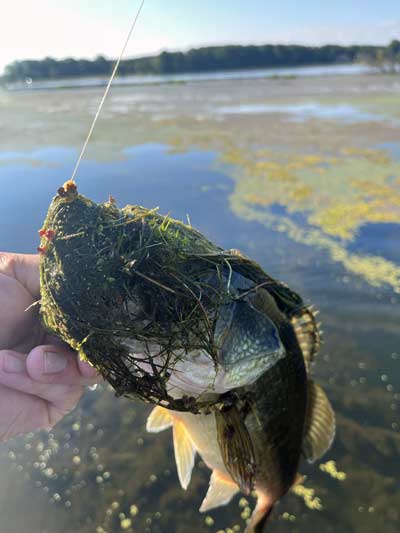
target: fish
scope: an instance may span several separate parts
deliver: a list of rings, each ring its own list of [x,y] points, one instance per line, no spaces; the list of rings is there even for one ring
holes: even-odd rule
[[[236,250],[223,250],[193,228],[153,210],[131,205],[119,210],[113,201],[99,204],[79,194],[75,183],[69,181],[60,188],[52,202],[40,233],[41,318],[46,329],[62,339],[100,371],[118,393],[187,414],[178,419],[182,428],[191,426],[191,443],[207,459],[207,445],[213,450],[208,460],[218,487],[226,480],[246,495],[255,490],[258,498],[248,531],[260,531],[275,503],[295,484],[301,457],[314,460],[329,447],[334,435],[334,414],[325,393],[310,377],[311,366],[320,344],[320,332],[313,310],[307,307],[300,296],[280,281],[273,279],[254,261]],[[211,436],[205,443],[196,437],[201,422]],[[175,449],[179,448],[182,431],[176,432]],[[193,452],[184,446],[189,466]],[[212,490],[208,502],[213,502],[217,490]],[[212,417],[191,419],[190,415]]]
[[[289,317],[280,311],[275,298],[266,290],[262,289],[252,295],[253,306],[268,316],[275,325],[287,355],[274,364],[251,384],[230,391],[220,397],[221,404],[207,414],[178,413],[156,406],[147,420],[147,431],[154,433],[172,426],[176,462],[181,486],[187,488],[197,452],[212,471],[208,492],[200,508],[202,512],[229,503],[234,495],[240,491],[247,496],[254,491],[257,497],[257,503],[247,526],[246,533],[261,533],[276,502],[302,479],[299,470],[302,461],[313,462],[323,456],[332,444],[335,433],[335,417],[333,409],[324,391],[311,377],[311,368],[320,344],[320,331],[315,319],[316,313],[312,308],[304,307],[298,310]]]
[[[267,315],[259,311],[251,302],[248,296],[241,298],[242,294],[253,289],[256,285],[238,272],[229,272],[229,292],[232,300],[220,307],[213,334],[213,340],[217,350],[216,364],[205,350],[193,350],[187,353],[179,350],[175,351],[176,361],[172,367],[167,383],[167,390],[175,398],[190,396],[196,397],[197,402],[208,401],[232,390],[255,382],[259,376],[285,356],[285,349],[279,337],[277,328]],[[152,365],[144,362],[138,366],[148,374],[153,374],[152,366],[161,367],[165,362],[158,345],[147,344],[146,349],[151,353]],[[129,355],[137,361],[145,349],[143,344],[132,339],[123,339],[123,345],[129,350]],[[207,284],[217,286],[216,276],[208,278]],[[228,272],[224,273],[228,285]]]
[[[254,261],[235,250],[225,250],[210,241],[194,228],[172,218],[158,214],[157,210],[131,205],[119,209],[113,199],[99,204],[78,193],[75,182],[69,181],[60,187],[50,206],[40,234],[41,317],[44,327],[76,350],[81,358],[91,363],[115,389],[117,394],[163,405],[181,411],[199,412],[216,403],[222,395],[253,383],[264,373],[287,355],[273,320],[253,303],[253,295],[261,287],[268,285],[270,292],[279,294],[283,307],[297,308],[303,304],[301,298],[279,281],[273,279]]]

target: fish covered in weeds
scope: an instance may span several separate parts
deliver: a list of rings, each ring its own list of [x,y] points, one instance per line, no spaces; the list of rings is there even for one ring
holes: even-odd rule
[[[114,201],[98,204],[77,193],[76,184],[70,181],[60,188],[49,208],[41,233],[41,313],[46,329],[60,337],[101,372],[119,394],[135,397],[178,410],[196,412],[219,401],[220,395],[238,387],[249,385],[286,355],[275,323],[251,301],[259,288],[269,286],[272,292],[282,294],[281,302],[283,306],[295,307],[302,304],[301,299],[283,284],[272,279],[255,263],[235,251],[224,251],[191,227],[153,210],[131,205],[119,210]]]
[[[147,430],[154,433],[172,426],[176,462],[180,481],[184,489],[188,487],[196,451],[212,472],[208,492],[200,508],[201,513],[227,503],[239,490],[247,495],[254,491],[257,497],[257,503],[246,529],[247,533],[262,532],[275,503],[280,499],[300,480],[299,468],[303,459],[313,462],[321,457],[329,448],[335,435],[335,416],[329,401],[321,387],[314,383],[310,376],[310,369],[319,345],[319,332],[311,309],[304,307],[291,316],[286,316],[280,311],[276,301],[265,289],[259,289],[253,300],[254,305],[268,315],[275,325],[285,350],[286,355],[257,379],[254,383],[231,391],[221,396],[221,404],[214,407],[209,414],[198,415],[169,411],[159,406],[155,407],[147,420]]]
[[[213,472],[208,493],[201,507],[202,511],[227,503],[238,490],[246,494],[256,491],[258,501],[247,530],[260,532],[275,503],[296,483],[301,457],[314,461],[330,447],[335,431],[334,413],[325,394],[310,378],[310,367],[320,343],[320,335],[314,313],[293,290],[268,275],[258,264],[234,250],[224,251],[190,226],[140,206],[117,207],[114,200],[98,204],[79,194],[74,182],[69,181],[60,189],[51,204],[40,235],[41,315],[46,329],[60,337],[101,372],[118,393],[157,404],[148,421],[148,430],[155,432],[173,425],[175,454],[181,485],[187,488],[197,450]]]

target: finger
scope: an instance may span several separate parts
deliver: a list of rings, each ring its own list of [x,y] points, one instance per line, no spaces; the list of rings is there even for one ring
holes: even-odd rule
[[[52,426],[47,402],[39,397],[34,396],[0,385],[0,443],[18,435],[39,429],[46,429]]]
[[[18,339],[29,334],[33,324],[35,315],[33,310],[25,311],[28,306],[32,304],[32,297],[30,293],[16,282],[14,278],[0,272],[0,278],[1,300],[4,303],[3,308],[0,312],[0,349],[13,346]]]
[[[69,349],[59,345],[45,345],[36,347],[29,353],[26,364],[28,374],[34,380],[41,383],[54,384],[77,385],[90,385],[102,381],[102,378],[95,369],[88,364],[79,360],[77,354]]]
[[[27,330],[25,336],[21,335],[21,331],[19,329],[19,341],[12,345],[4,346],[0,346],[0,349],[8,348],[21,353],[29,353],[35,346],[40,345],[45,343],[46,334],[38,320],[34,320],[33,325],[30,329]]]
[[[83,377],[92,380],[93,375],[95,380],[103,381],[102,377],[88,362],[82,361],[76,353],[69,350],[68,345],[64,342],[58,337],[49,334],[45,334],[42,339],[41,344],[45,345],[50,345],[53,347],[57,347],[66,351],[70,353],[73,353],[78,363],[80,372]],[[40,343],[36,343],[37,346]]]
[[[90,379],[93,384],[93,379],[95,383],[99,383],[104,381],[104,379],[102,375],[91,365],[87,362],[82,360],[78,357],[77,356],[77,361],[81,375],[86,379]]]
[[[40,294],[39,265],[39,255],[27,254],[0,253],[0,273],[4,274],[15,279],[25,287],[34,298],[38,298]]]
[[[23,354],[9,350],[2,350],[0,353],[0,385],[28,394],[39,397],[53,405],[56,412],[65,414],[75,407],[84,390],[82,385],[77,383],[73,385],[54,383],[41,383],[34,380],[27,372],[27,357]]]

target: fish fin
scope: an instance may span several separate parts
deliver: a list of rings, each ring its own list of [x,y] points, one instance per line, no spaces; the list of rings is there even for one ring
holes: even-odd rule
[[[238,485],[231,479],[228,476],[217,470],[213,470],[210,480],[208,490],[199,510],[201,512],[205,512],[217,507],[225,505],[229,503],[234,495],[239,491]]]
[[[320,330],[319,325],[316,321],[317,312],[311,307],[304,307],[293,315],[291,321],[299,345],[305,362],[307,373],[309,373],[311,365],[314,360],[320,346],[322,333]]]
[[[244,533],[263,533],[266,523],[273,509],[274,503],[271,498],[266,495],[257,493],[257,503],[255,509],[254,509],[247,526]]]
[[[180,483],[183,489],[186,490],[190,482],[196,451],[188,434],[185,425],[182,421],[173,418],[168,410],[160,406],[156,406],[149,415],[146,426],[147,431],[153,433],[158,433],[173,426],[173,436],[175,459]]]
[[[333,409],[323,389],[309,379],[307,394],[308,394],[307,409],[305,425],[305,431],[302,448],[303,454],[308,461],[313,462],[318,459],[328,450],[331,445],[335,435],[335,417]]]
[[[173,426],[173,420],[170,412],[166,409],[160,406],[156,406],[147,418],[146,427],[147,432],[153,433],[157,433],[169,428]]]
[[[175,458],[179,480],[182,488],[186,490],[190,482],[192,471],[193,470],[196,451],[194,446],[189,436],[184,423],[179,420],[174,420],[173,429],[173,438]]]
[[[243,419],[236,406],[220,411],[217,410],[215,414],[216,418],[217,434],[218,441],[222,457],[226,468],[232,478],[239,486],[242,492],[249,495],[253,487],[255,468],[255,460],[253,447],[251,439]]]

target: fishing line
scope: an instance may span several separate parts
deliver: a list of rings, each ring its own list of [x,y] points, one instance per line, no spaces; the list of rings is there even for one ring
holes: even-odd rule
[[[72,174],[70,179],[73,181],[75,177],[93,132],[102,109],[105,101],[109,92],[110,88],[118,69],[119,65],[127,47],[127,46],[135,27],[141,11],[144,4],[145,0],[142,0],[138,9],[135,17],[130,28],[122,49],[120,54],[116,62],[113,70],[104,93],[99,105],[96,113],[81,151]]]

